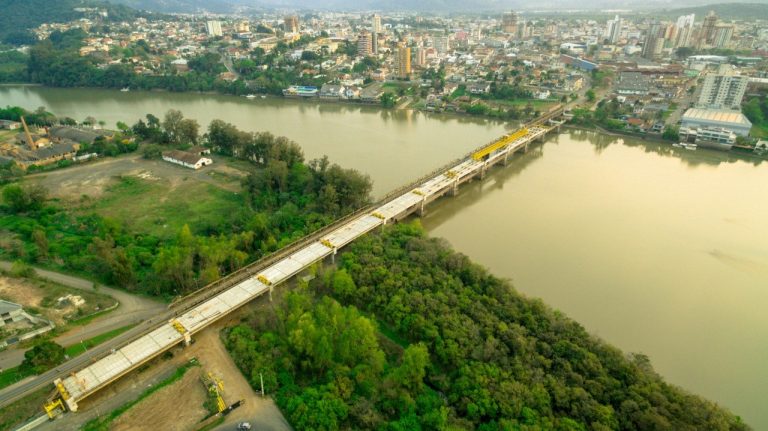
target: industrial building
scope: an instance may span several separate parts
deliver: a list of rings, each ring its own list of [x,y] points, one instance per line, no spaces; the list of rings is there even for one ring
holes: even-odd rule
[[[683,115],[681,128],[696,129],[725,129],[731,131],[740,136],[748,136],[752,125],[750,121],[740,112],[731,110],[706,109],[692,108],[686,111]]]

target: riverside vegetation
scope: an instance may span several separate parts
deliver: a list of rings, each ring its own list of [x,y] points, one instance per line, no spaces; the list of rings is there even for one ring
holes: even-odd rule
[[[263,374],[266,387],[296,429],[319,430],[348,429],[411,430],[415,429],[626,430],[748,430],[739,418],[711,403],[663,382],[643,355],[627,355],[587,334],[581,326],[538,301],[526,298],[438,240],[426,238],[418,224],[402,224],[358,240],[341,256],[338,268],[326,270],[306,288],[287,294],[284,305],[274,312],[261,314],[255,321],[235,326],[224,334],[226,344],[240,368],[255,387]],[[125,131],[144,141],[144,157],[157,157],[162,150],[202,143],[222,155],[241,159],[251,167],[235,206],[183,226],[176,235],[161,236],[131,229],[108,217],[75,212],[48,198],[43,189],[12,183],[3,190],[4,203],[0,210],[0,255],[90,273],[101,280],[132,291],[168,297],[194,289],[357,208],[369,200],[371,181],[362,174],[333,165],[325,158],[305,163],[300,147],[289,140],[266,133],[246,133],[225,122],[215,119],[201,137],[197,123],[172,110],[162,120],[150,115]],[[131,180],[123,179],[116,187],[131,187]]]
[[[131,229],[115,218],[100,215],[88,207],[69,207],[48,198],[46,189],[22,182],[6,185],[2,191],[3,203],[0,210],[0,256],[88,274],[105,283],[121,287],[130,291],[168,298],[202,286],[307,234],[354,210],[368,202],[372,184],[367,175],[329,163],[327,158],[305,162],[301,147],[286,138],[264,133],[245,133],[220,120],[213,120],[204,136],[199,136],[199,125],[193,120],[186,119],[177,111],[171,111],[162,120],[151,115],[123,131],[147,142],[143,151],[147,158],[159,157],[162,150],[203,143],[216,153],[240,159],[250,172],[242,181],[242,193],[226,193],[213,186],[205,216],[184,219],[186,213],[173,206],[166,214],[179,228],[177,234],[161,235],[146,229]],[[111,189],[121,199],[139,199],[148,189],[138,178],[122,177]]]
[[[452,251],[442,240],[427,238],[418,222],[392,226],[356,241],[342,254],[337,268],[328,269],[308,285],[288,294],[283,303],[274,313],[261,313],[247,324],[237,325],[224,333],[225,342],[239,367],[255,388],[260,388],[260,375],[294,428],[308,430],[363,429],[395,430],[712,430],[749,430],[739,418],[709,402],[664,382],[653,370],[646,356],[639,354],[625,354],[590,335],[580,325],[537,300],[524,297],[507,282],[493,276],[461,254]]]

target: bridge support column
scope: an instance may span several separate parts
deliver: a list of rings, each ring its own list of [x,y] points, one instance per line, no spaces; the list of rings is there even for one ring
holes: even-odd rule
[[[485,176],[488,166],[487,164],[483,164],[483,165],[480,170],[479,176],[481,180],[483,180]]]
[[[426,211],[425,206],[426,208],[426,204],[425,199],[422,199],[422,200],[417,211],[419,217],[423,217],[425,215]]]
[[[454,181],[452,186],[451,189],[451,196],[455,197],[456,195],[457,197],[459,186],[458,179]]]
[[[191,335],[188,331],[183,334],[185,346],[189,346],[191,344],[192,340]]]
[[[507,150],[504,156],[503,161],[503,166],[507,166],[508,162],[509,154],[510,154],[510,150]]]
[[[526,153],[528,152],[529,145],[530,141],[527,141],[524,147],[523,148],[523,152]]]
[[[273,288],[271,284],[269,287],[268,293],[269,295],[269,301],[272,302],[272,296]]]

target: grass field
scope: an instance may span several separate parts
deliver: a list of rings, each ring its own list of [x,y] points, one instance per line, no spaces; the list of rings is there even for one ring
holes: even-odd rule
[[[14,367],[0,372],[0,389],[11,385],[33,374],[19,370],[19,367]]]
[[[761,139],[768,138],[768,124],[764,124],[766,125],[753,125],[753,126],[750,131],[750,136]]]
[[[175,236],[185,223],[194,230],[203,229],[208,226],[218,225],[225,215],[238,211],[244,204],[244,199],[240,193],[225,190],[210,184],[191,179],[183,179],[176,184],[146,180],[134,177],[122,177],[117,183],[109,187],[101,198],[81,207],[81,211],[93,212],[117,220],[132,231],[152,234],[161,237]]]

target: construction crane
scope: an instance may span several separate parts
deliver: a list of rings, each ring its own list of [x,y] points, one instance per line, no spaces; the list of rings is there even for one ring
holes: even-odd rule
[[[27,124],[23,116],[21,116],[20,119],[23,126],[26,138],[28,145],[31,150],[35,150],[36,148],[35,144],[33,140]]]

